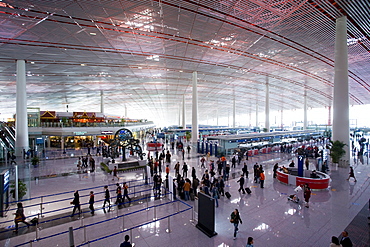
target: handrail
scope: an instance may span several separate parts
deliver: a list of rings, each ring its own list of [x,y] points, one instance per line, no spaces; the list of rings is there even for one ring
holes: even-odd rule
[[[109,237],[111,237],[126,231],[134,229],[151,223],[171,217],[172,216],[182,213],[189,210],[193,208],[192,206],[179,200],[174,200],[176,201],[173,201],[162,203],[158,205],[153,205],[139,210],[113,217],[109,219],[103,220],[86,225],[75,228],[75,229],[72,230],[75,231],[88,227],[95,225],[102,224],[102,223],[114,220],[134,214],[139,212],[146,211],[146,210],[151,208],[163,206],[168,204],[181,203],[182,203],[189,207],[189,208],[184,209],[166,216],[161,217],[151,221],[143,223],[125,230],[121,231],[102,237],[81,244],[76,246],[83,246],[90,243],[99,241]],[[34,240],[32,241],[38,241],[49,238],[64,234],[70,232],[68,231],[64,231],[55,234],[44,237]],[[16,245],[14,247],[23,246],[30,243],[30,241]]]
[[[61,195],[69,193],[73,193],[75,191],[65,191],[67,192],[63,192],[52,194],[51,194],[44,196],[40,196],[28,199],[22,200],[14,201],[14,203],[20,202],[29,201],[36,199],[43,199],[46,197]],[[153,182],[146,184],[145,182],[142,184],[132,186],[129,184],[133,183],[140,181],[145,181],[142,179],[138,180],[131,180],[126,182],[129,186],[129,188],[133,188],[134,190],[134,194],[140,193],[140,191],[135,192],[135,188],[152,184]],[[58,202],[65,200],[69,200],[74,198],[69,196],[68,197],[68,198],[56,200],[54,201],[44,201],[41,203],[49,203],[47,204]],[[106,185],[102,185],[98,186],[82,189],[78,191],[85,191],[85,190],[89,191],[95,188],[101,188]],[[40,205],[39,204],[39,203],[35,204],[33,204],[22,207],[24,208],[32,207]],[[18,209],[15,207],[13,208],[9,208],[0,212],[5,212]],[[0,221],[0,223],[5,223],[11,221]],[[94,193],[97,194],[101,194],[105,192],[103,191],[101,192]],[[108,186],[115,186],[115,184],[108,184]],[[84,195],[79,197],[86,197],[89,195]],[[33,216],[28,216],[27,218],[31,217],[36,215],[31,215]]]

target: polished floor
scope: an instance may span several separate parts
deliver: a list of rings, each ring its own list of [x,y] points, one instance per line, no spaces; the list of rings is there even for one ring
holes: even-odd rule
[[[350,237],[356,246],[370,246],[368,218],[359,225],[355,226],[368,212],[368,202],[370,194],[370,176],[369,161],[367,157],[361,159],[351,160],[357,181],[347,181],[348,169],[330,166],[331,186],[327,191],[313,191],[309,208],[287,201],[287,195],[292,194],[294,187],[283,184],[272,178],[272,166],[276,163],[287,166],[295,155],[278,153],[262,154],[249,158],[247,162],[250,174],[253,174],[252,165],[257,162],[263,165],[266,175],[265,188],[260,188],[250,176],[246,184],[252,191],[251,195],[238,193],[236,179],[230,179],[226,184],[226,191],[231,192],[231,200],[221,197],[216,213],[215,237],[209,238],[195,227],[197,216],[197,200],[183,203],[176,202],[172,203],[165,196],[156,201],[153,197],[148,201],[140,201],[140,197],[145,196],[147,190],[151,191],[149,186],[143,186],[137,194],[137,201],[119,210],[115,207],[109,212],[104,213],[101,208],[103,196],[103,186],[108,184],[113,194],[115,187],[111,175],[106,174],[98,167],[95,172],[77,173],[76,158],[67,153],[68,158],[44,160],[37,169],[30,166],[20,169],[20,177],[33,177],[29,182],[29,196],[33,197],[62,192],[71,191],[71,194],[57,195],[52,200],[62,199],[58,206],[66,208],[53,214],[45,215],[45,218],[62,217],[64,219],[52,221],[40,225],[40,231],[35,232],[35,227],[22,227],[17,235],[10,231],[14,224],[11,222],[1,223],[0,246],[68,246],[68,227],[78,228],[82,225],[89,225],[89,227],[75,231],[75,246],[110,234],[119,233],[111,237],[84,245],[85,246],[119,246],[125,234],[130,235],[135,246],[200,246],[204,247],[219,246],[245,246],[247,237],[252,236],[256,247],[261,246],[329,246],[332,235],[338,236],[344,229],[348,229]],[[96,200],[101,200],[95,204],[97,210],[95,216],[89,216],[87,205],[83,205],[84,217],[68,217],[73,207],[67,203],[73,198],[73,190],[79,190],[95,187]],[[230,214],[235,208],[239,209],[243,223],[239,227],[237,238],[233,240],[233,226],[229,221]],[[196,167],[198,178],[202,175],[205,169],[200,167],[199,156],[192,150],[191,154],[184,157],[189,167]],[[143,177],[142,171],[119,174],[120,182],[138,180],[135,184],[139,186]],[[176,150],[172,150],[171,174],[174,174],[173,166],[178,161],[183,162],[181,155],[177,155]],[[37,214],[40,209],[36,206],[25,209],[26,216]],[[51,211],[56,204],[44,203],[44,212]],[[80,193],[82,203],[86,203],[88,190]],[[1,218],[1,222],[13,219],[12,212],[8,212],[7,217]],[[231,173],[240,171],[242,165],[232,168]],[[138,225],[143,225],[126,232],[119,232]],[[43,238],[60,232],[65,233],[49,238]],[[314,160],[310,160],[312,170],[314,167]],[[102,158],[96,157],[98,165]],[[70,151],[77,156],[85,152],[77,153]],[[31,243],[36,237],[41,240]],[[159,205],[155,208],[146,209],[144,208]]]

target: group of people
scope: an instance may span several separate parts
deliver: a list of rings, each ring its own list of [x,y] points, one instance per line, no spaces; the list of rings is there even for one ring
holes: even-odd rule
[[[90,166],[91,171],[95,171],[95,159],[90,155],[86,155],[88,156],[79,157],[77,162],[77,166],[78,170],[81,170],[86,169]]]
[[[115,185],[117,186],[116,191],[116,200],[115,204],[119,207],[125,204],[124,203],[125,198],[127,198],[129,202],[130,203],[131,203],[131,199],[128,195],[128,186],[126,182],[125,181],[122,185],[122,186],[118,183]],[[80,216],[81,212],[81,208],[79,191],[77,189],[74,193],[74,197],[70,204],[74,205],[72,213],[69,217],[74,217],[77,209]],[[103,210],[105,214],[106,212],[106,204],[108,208],[108,213],[111,209],[111,197],[110,192],[108,186],[104,186],[104,195]],[[90,191],[89,196],[89,202],[88,200],[90,212],[92,216],[95,215],[95,210],[94,206],[95,200],[95,196],[93,191]],[[122,193],[122,189],[123,191],[123,196]]]

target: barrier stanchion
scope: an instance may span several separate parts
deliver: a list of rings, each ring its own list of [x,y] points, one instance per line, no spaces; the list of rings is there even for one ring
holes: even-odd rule
[[[41,217],[45,217],[42,215],[43,205],[43,196],[41,196],[40,210]]]
[[[86,234],[87,236],[86,231],[86,225],[83,226],[84,237],[83,240],[84,238],[83,243],[86,243],[87,242],[87,238]]]
[[[30,243],[30,247],[32,247],[32,245],[33,241],[31,240],[28,242]]]
[[[81,222],[80,227],[83,227],[84,226],[83,221],[83,217],[80,217],[81,221],[80,220],[80,224]]]
[[[154,207],[154,219],[153,217],[154,220],[157,219],[156,214],[156,207]]]
[[[171,232],[170,225],[170,217],[168,217],[168,230],[167,228],[166,232],[169,233]]]
[[[177,204],[178,208],[177,212],[181,211],[180,210],[179,207],[180,209],[180,201],[177,201]]]
[[[192,207],[191,214],[191,218],[192,216],[191,220],[193,223],[194,219],[194,207]]]
[[[36,225],[35,235],[36,233],[35,240],[36,241],[38,241],[39,237],[39,231],[38,222]]]
[[[116,218],[120,217],[119,216],[119,214],[118,209],[120,208],[118,208],[120,204],[121,203],[117,202],[116,209],[117,213],[116,211]]]
[[[132,237],[132,227],[130,230],[130,236],[131,242],[133,238]]]
[[[150,197],[146,197],[146,209],[149,210],[148,204],[149,198]]]
[[[74,243],[73,228],[74,227],[69,227],[69,247],[74,247],[75,246]]]
[[[122,231],[124,231],[124,214],[122,217]]]

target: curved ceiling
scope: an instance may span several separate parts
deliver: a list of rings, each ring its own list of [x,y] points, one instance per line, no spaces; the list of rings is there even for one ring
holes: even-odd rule
[[[326,107],[332,105],[334,66],[335,19],[347,15],[348,34],[350,104],[370,104],[369,66],[370,57],[369,29],[370,6],[368,0],[348,1],[320,0],[290,0],[278,1],[256,0],[245,1],[235,0],[149,0],[107,0],[45,1],[1,0],[0,5],[0,90],[1,110],[3,114],[15,113],[15,59],[26,59],[28,106],[48,110],[65,111],[68,104],[70,111],[100,111],[101,91],[104,95],[104,112],[123,115],[126,107],[129,114],[156,121],[177,122],[183,96],[185,95],[187,117],[191,117],[192,71],[198,71],[199,117],[201,121],[206,115],[228,115],[232,110],[234,96],[238,106],[237,114],[248,114],[256,111],[256,103],[263,111],[265,102],[266,80],[270,88],[270,110],[285,110],[303,108],[303,98],[306,91],[308,107]]]

